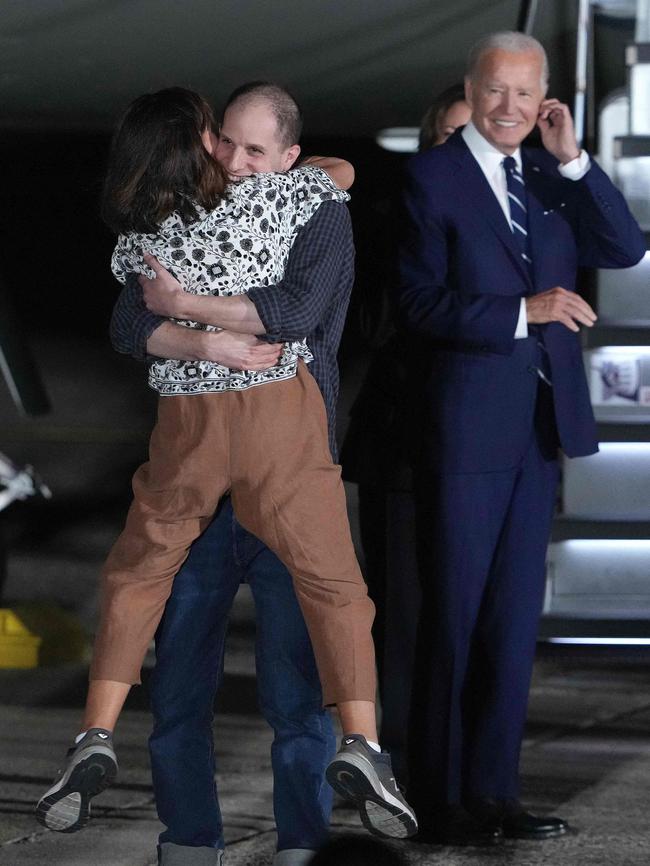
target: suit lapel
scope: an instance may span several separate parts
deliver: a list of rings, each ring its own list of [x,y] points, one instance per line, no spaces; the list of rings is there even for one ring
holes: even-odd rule
[[[456,177],[459,196],[465,199],[471,207],[472,212],[480,215],[508,252],[515,266],[528,283],[532,287],[528,270],[521,258],[521,253],[505,215],[484,174],[458,131],[449,141],[452,158],[457,168]]]

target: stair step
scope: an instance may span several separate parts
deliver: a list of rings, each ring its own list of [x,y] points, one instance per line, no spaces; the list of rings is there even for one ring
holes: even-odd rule
[[[601,539],[605,536],[611,540],[644,539],[650,540],[650,520],[640,521],[618,520],[592,520],[575,518],[564,515],[559,515],[553,520],[552,534],[551,538],[552,542],[560,542],[573,539]]]
[[[618,159],[650,156],[650,135],[628,135],[624,136],[618,136],[615,138],[614,149],[615,157]]]
[[[625,619],[650,619],[650,540],[612,539],[573,539],[551,544],[548,551],[547,568],[547,591],[544,610],[548,614],[571,614],[586,617],[593,615],[604,614]]]
[[[639,223],[642,229],[646,231],[650,229],[650,135],[628,135],[615,137],[613,147],[615,162],[615,180],[625,197],[632,213]]]
[[[584,344],[586,349],[594,349],[598,347],[643,347],[650,344],[650,319],[639,319],[633,320],[623,319],[607,320],[599,319],[596,325],[583,333]]]
[[[626,46],[625,55],[625,62],[627,67],[633,67],[639,64],[650,64],[650,43],[646,42],[638,42]]]
[[[635,65],[628,70],[628,84],[630,100],[630,133],[634,136],[650,136],[650,63],[645,63],[641,65]]]
[[[620,269],[600,269],[597,274],[597,311],[600,318],[610,320],[650,319],[650,253],[646,253],[643,259],[636,265],[630,268]]]
[[[650,521],[650,442],[609,442],[601,444],[599,453],[591,456],[573,460],[565,460],[563,468],[563,514],[584,519]],[[648,578],[650,582],[650,558],[646,564]]]

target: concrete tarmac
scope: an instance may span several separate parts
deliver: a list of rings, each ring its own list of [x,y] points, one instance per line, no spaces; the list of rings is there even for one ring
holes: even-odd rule
[[[0,387],[0,449],[18,462],[32,462],[55,491],[51,502],[16,504],[3,513],[0,528],[9,552],[3,604],[45,601],[73,614],[90,635],[96,623],[98,569],[120,527],[128,503],[130,473],[143,458],[155,403],[144,395],[144,370],[90,341],[67,346],[52,340],[39,342],[36,349],[54,405],[54,413],[39,419],[21,419]],[[539,813],[557,813],[570,822],[571,834],[539,843],[509,841],[493,849],[458,849],[400,843],[410,864],[565,866],[648,866],[650,851],[650,654],[641,652],[584,651],[541,647],[535,670],[522,763],[523,801]],[[133,691],[115,735],[121,770],[115,785],[96,799],[91,824],[79,834],[57,834],[43,829],[33,818],[34,801],[48,787],[79,723],[87,675],[86,664],[79,662],[27,670],[0,670],[0,866],[43,864],[55,866],[153,866],[159,825],[153,800],[146,744],[150,726],[145,685]],[[234,609],[223,693],[215,725],[219,783],[227,840],[227,866],[269,866],[275,847],[270,768],[270,733],[256,711],[252,642],[252,608],[247,588],[241,590]],[[357,814],[339,803],[333,814],[332,833],[363,832]]]
[[[401,843],[409,864],[444,864],[450,866],[491,863],[570,866],[646,866],[650,853],[650,679],[647,659],[597,654],[541,654],[535,672],[522,764],[524,801],[540,813],[557,813],[569,821],[573,832],[564,837],[540,842],[509,841],[495,849],[459,849]],[[65,665],[58,668],[0,672],[1,721],[0,863],[4,866],[36,864],[112,866],[153,866],[159,824],[152,795],[146,743],[151,721],[146,708],[146,685],[134,692],[115,736],[121,768],[116,784],[96,799],[91,824],[78,834],[57,834],[46,830],[33,820],[33,803],[49,784],[78,721],[86,671],[83,665]],[[233,636],[220,712],[215,721],[219,786],[226,830],[228,866],[268,866],[275,848],[270,767],[270,732],[254,708],[253,660],[250,634],[238,630]],[[332,833],[363,831],[355,812],[339,804],[333,814]],[[237,602],[240,616],[250,609],[245,595]]]

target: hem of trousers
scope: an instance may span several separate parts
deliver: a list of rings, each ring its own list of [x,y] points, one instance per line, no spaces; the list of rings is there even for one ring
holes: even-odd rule
[[[376,703],[376,688],[370,689],[347,689],[340,692],[334,691],[324,693],[323,698],[323,708],[331,707],[343,702],[360,701]]]
[[[141,685],[141,679],[139,675],[126,674],[122,671],[114,672],[93,669],[92,666],[89,671],[89,681],[108,680],[108,681],[119,682],[131,686]]]

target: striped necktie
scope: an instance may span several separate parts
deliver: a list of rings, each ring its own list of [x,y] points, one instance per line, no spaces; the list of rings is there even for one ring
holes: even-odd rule
[[[532,280],[532,260],[530,252],[528,229],[526,187],[522,176],[517,167],[515,159],[511,156],[506,156],[503,161],[503,166],[505,171],[512,232],[515,237],[522,256],[526,264],[528,272]],[[538,346],[541,353],[538,364],[531,366],[537,375],[548,385],[552,387],[552,377],[548,355],[540,329],[536,326],[529,325],[529,335],[536,337]]]
[[[503,161],[503,165],[506,177],[507,191],[511,222],[511,228],[516,240],[522,256],[530,274],[532,271],[532,260],[530,253],[528,230],[526,190],[523,178],[517,167],[515,159],[511,156],[506,156]]]

